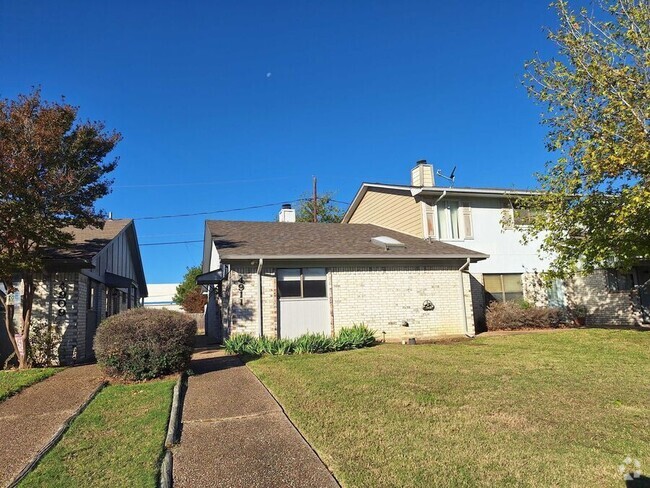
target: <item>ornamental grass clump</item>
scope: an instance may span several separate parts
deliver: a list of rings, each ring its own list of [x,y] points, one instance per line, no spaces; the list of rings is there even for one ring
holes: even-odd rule
[[[197,327],[196,321],[187,314],[172,311],[137,308],[114,315],[103,321],[98,328],[94,341],[94,349],[99,365],[107,375],[127,380],[147,380],[183,371],[188,368],[193,348]]]
[[[264,337],[258,338],[248,334],[236,334],[225,340],[225,351],[230,354],[239,354],[247,356],[301,354],[312,354],[361,348],[375,345],[375,332],[362,324],[347,328],[342,328],[337,337],[332,338],[322,334],[308,333],[293,339],[275,339]]]
[[[322,334],[309,333],[296,338],[294,342],[294,351],[296,354],[321,353],[329,352],[334,350],[334,343],[333,339]]]
[[[339,332],[334,344],[336,350],[345,350],[362,348],[371,346],[376,342],[375,335],[375,331],[363,324],[355,325],[352,327],[342,328]]]

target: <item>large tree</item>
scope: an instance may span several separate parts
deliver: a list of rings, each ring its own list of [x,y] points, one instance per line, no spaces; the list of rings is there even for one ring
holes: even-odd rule
[[[48,249],[60,249],[70,245],[73,236],[65,227],[82,228],[88,226],[103,226],[105,215],[93,207],[96,201],[109,193],[112,180],[105,178],[116,166],[117,160],[104,161],[121,138],[119,133],[107,131],[101,122],[77,122],[78,108],[63,102],[45,102],[38,89],[26,95],[20,95],[14,100],[0,100],[0,280],[6,293],[0,293],[0,300],[5,309],[5,325],[8,336],[21,368],[29,367],[29,342],[36,277],[43,269]],[[17,280],[22,283],[22,293],[19,316],[12,320],[10,291]]]
[[[554,156],[543,173],[538,175],[541,192],[537,197],[519,203],[523,206],[542,211],[534,213],[527,238],[540,237],[542,250],[554,258],[550,275],[563,277],[579,269],[588,272],[600,267],[628,268],[640,260],[650,258],[650,3],[646,0],[615,0],[602,4],[595,12],[585,9],[574,11],[565,0],[553,4],[560,24],[547,35],[557,48],[557,57],[549,60],[533,59],[526,64],[525,83],[529,93],[543,107],[542,122],[548,127],[547,146]]]
[[[344,213],[336,204],[333,200],[333,193],[328,192],[316,197],[316,221],[322,223],[338,223],[342,220]],[[296,220],[299,222],[314,222],[314,201],[306,194],[300,199],[300,203],[296,212]]]

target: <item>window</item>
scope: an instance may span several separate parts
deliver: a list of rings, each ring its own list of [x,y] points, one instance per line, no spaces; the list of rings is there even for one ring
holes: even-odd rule
[[[277,273],[278,291],[279,298],[322,298],[327,296],[326,289],[326,272],[325,268],[297,268],[295,269],[278,269]]]
[[[607,287],[610,292],[629,291],[633,289],[634,285],[634,278],[632,272],[623,272],[619,270],[613,269],[607,269]]]
[[[87,297],[87,310],[94,310],[95,306],[96,287],[96,283],[92,280],[89,280],[89,283]]]
[[[486,294],[486,302],[495,301],[519,301],[523,300],[523,290],[521,274],[484,274],[484,286]]]
[[[443,240],[448,239],[460,239],[458,214],[459,212],[459,205],[457,201],[443,201],[437,203],[438,233],[439,239]]]
[[[530,226],[541,213],[541,211],[536,209],[522,208],[515,205],[513,208],[513,222],[515,226]]]

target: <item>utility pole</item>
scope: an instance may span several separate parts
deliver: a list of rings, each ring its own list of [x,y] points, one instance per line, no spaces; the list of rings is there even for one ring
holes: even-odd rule
[[[313,222],[317,224],[317,180],[316,176],[313,176]]]

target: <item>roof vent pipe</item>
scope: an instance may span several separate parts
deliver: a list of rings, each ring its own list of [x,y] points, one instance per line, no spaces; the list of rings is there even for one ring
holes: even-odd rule
[[[280,222],[296,222],[296,215],[295,211],[290,204],[283,204],[281,209],[279,213],[278,220]]]

